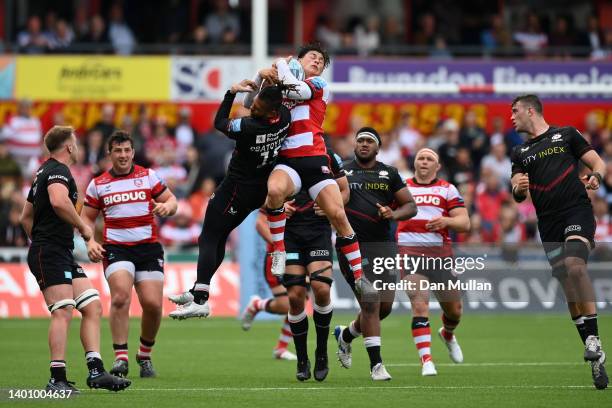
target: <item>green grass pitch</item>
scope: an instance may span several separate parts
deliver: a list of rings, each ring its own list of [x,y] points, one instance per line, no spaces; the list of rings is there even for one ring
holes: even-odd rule
[[[140,379],[134,357],[138,344],[138,320],[131,321],[130,348],[130,376],[134,383],[126,391],[118,393],[85,389],[86,367],[78,336],[79,320],[73,320],[67,356],[68,376],[84,392],[75,399],[60,402],[47,400],[8,401],[6,389],[30,389],[43,387],[48,379],[47,320],[0,320],[0,389],[4,390],[0,398],[0,406],[45,406],[49,404],[89,408],[104,407],[318,407],[492,407],[612,407],[612,390],[598,391],[593,388],[589,368],[581,359],[582,349],[576,332],[567,316],[555,314],[467,314],[457,332],[465,357],[465,364],[453,365],[436,333],[432,339],[433,356],[438,370],[438,377],[421,377],[416,350],[411,338],[409,316],[396,313],[383,322],[382,351],[384,362],[393,378],[391,382],[375,383],[370,380],[367,357],[361,338],[354,342],[353,366],[350,370],[342,369],[336,361],[334,336],[329,339],[330,373],[326,381],[319,383],[313,380],[300,384],[295,378],[295,362],[273,360],[271,352],[280,331],[281,321],[256,321],[250,332],[243,332],[235,319],[214,318],[177,322],[165,318],[152,356],[159,377],[152,379]],[[612,352],[612,315],[605,314],[600,317],[600,333],[605,347]],[[102,334],[102,353],[108,370],[113,360],[108,322],[104,320]],[[314,325],[310,320],[309,355],[314,356]],[[332,324],[347,324],[353,316],[336,315]],[[436,316],[432,323],[433,334],[441,324]]]

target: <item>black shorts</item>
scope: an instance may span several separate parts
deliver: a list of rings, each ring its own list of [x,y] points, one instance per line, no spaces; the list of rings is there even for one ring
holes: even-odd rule
[[[383,287],[381,283],[393,283],[397,282],[397,271],[395,268],[387,269],[381,261],[387,258],[395,258],[397,254],[397,246],[395,242],[378,242],[374,243],[368,242],[361,242],[359,243],[362,260],[362,272],[369,281],[377,288]],[[340,270],[343,276],[353,291],[355,291],[355,282],[353,272],[345,256],[342,255],[340,251],[336,248]],[[379,300],[383,301],[393,301],[393,293],[390,299],[385,296]],[[380,284],[375,282],[380,280]]]
[[[566,239],[570,236],[579,236],[588,240],[591,245],[592,250],[595,246],[594,237],[596,226],[593,210],[591,206],[579,206],[563,212],[549,216],[538,218],[538,228],[543,245],[549,262],[551,266],[556,264],[565,258],[564,247]]]
[[[164,252],[160,243],[145,243],[136,245],[122,245],[104,244],[105,251],[103,261],[104,272],[107,279],[114,272],[118,270],[127,270],[134,277],[135,281],[148,280],[163,280],[164,262]]]
[[[72,280],[78,278],[86,278],[84,271],[75,261],[71,249],[53,244],[46,244],[42,245],[34,244],[29,248],[27,260],[29,267],[37,282],[41,290],[43,290],[51,286],[63,284],[72,284]]]
[[[309,230],[304,227],[299,228],[286,228],[284,237],[286,252],[286,265],[297,265],[305,267],[313,262],[320,261],[327,261],[332,263],[332,253],[331,228],[322,228],[314,230]]]
[[[261,183],[249,184],[242,183],[231,178],[226,177],[213,194],[208,204],[208,208],[221,217],[227,217],[230,224],[234,221],[240,220],[236,226],[242,222],[251,212],[260,208],[265,202],[267,194],[267,180],[262,180]]]
[[[327,185],[335,182],[332,170],[331,158],[326,154],[321,156],[312,156],[292,158],[288,158],[280,157],[277,161],[275,168],[284,169],[290,176],[296,188],[296,193],[303,189],[308,191],[310,197],[314,200],[322,189]]]

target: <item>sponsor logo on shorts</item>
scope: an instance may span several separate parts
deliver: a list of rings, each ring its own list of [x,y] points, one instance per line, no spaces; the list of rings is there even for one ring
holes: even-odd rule
[[[237,211],[232,207],[234,206],[230,206],[229,210],[228,211],[229,214],[232,215],[236,215],[237,213]]]
[[[582,230],[582,227],[579,225],[571,225],[565,228],[565,234],[569,233],[570,232],[578,232]]]
[[[323,174],[330,174],[331,172],[328,166],[321,166],[321,170]]]
[[[299,253],[287,253],[286,256],[287,256],[286,259],[289,260],[299,260]]]
[[[64,275],[66,279],[70,279],[71,281],[72,277],[72,272],[70,271],[64,271]]]
[[[163,267],[164,263],[164,260],[159,258],[158,257],[157,261],[160,267]]]
[[[310,252],[310,256],[313,257],[318,257],[329,256],[329,251],[327,250],[314,250]]]

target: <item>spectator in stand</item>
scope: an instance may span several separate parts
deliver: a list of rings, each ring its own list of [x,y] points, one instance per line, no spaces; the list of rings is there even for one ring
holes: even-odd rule
[[[78,191],[80,195],[84,197],[88,184],[91,180],[93,176],[93,166],[86,162],[86,152],[84,147],[81,143],[77,143],[78,147],[77,160],[75,164],[70,167],[71,172],[77,186]]]
[[[466,183],[470,184],[476,182],[476,174],[474,170],[474,166],[471,158],[471,154],[469,149],[465,147],[458,147],[456,155],[456,165],[451,175],[450,179],[454,181],[451,182],[456,185],[461,185]]]
[[[333,52],[341,47],[341,34],[338,29],[336,20],[325,14],[322,14],[317,17],[316,31],[315,36],[317,41],[321,43],[325,48],[331,52]]]
[[[213,128],[211,131],[205,134],[196,141],[201,160],[202,169],[204,177],[210,177],[214,179],[216,184],[220,184],[225,176],[230,157],[235,147],[235,142]]]
[[[153,168],[160,178],[166,182],[169,188],[172,186],[176,186],[170,190],[176,193],[177,197],[181,198],[186,195],[182,189],[178,186],[184,185],[187,179],[187,170],[177,161],[176,149],[162,149],[158,154],[156,158],[156,164]]]
[[[240,35],[240,21],[238,15],[232,11],[231,11],[227,0],[215,0],[215,11],[211,13],[205,18],[204,25],[211,43],[216,44],[221,44],[225,36],[227,36],[226,32],[230,32],[234,39],[238,39]]]
[[[357,48],[359,55],[363,57],[371,54],[379,48],[380,44],[380,21],[379,17],[375,15],[372,15],[366,18],[365,25],[363,22],[355,27],[355,39]]]
[[[421,46],[430,46],[434,45],[435,39],[437,34],[436,29],[436,20],[433,14],[429,13],[424,13],[419,19],[419,29],[414,35],[414,45]]]
[[[598,191],[598,195],[599,195],[605,199],[608,205],[608,211],[612,214],[612,157],[606,161],[606,172],[603,182]],[[610,146],[610,144],[607,145]]]
[[[189,196],[200,184],[203,177],[200,160],[199,151],[193,146],[188,146],[186,153],[186,157],[183,163],[183,165],[186,171],[186,180],[178,187],[180,191],[181,196]]]
[[[192,193],[189,196],[188,201],[192,210],[192,218],[194,222],[203,223],[208,201],[216,189],[216,184],[213,178],[205,178],[198,184],[198,188]]]
[[[143,104],[139,108],[137,121],[134,127],[134,132],[132,136],[135,141],[137,140],[144,145],[145,142],[153,137],[153,124],[149,116],[147,106]]]
[[[106,104],[102,107],[101,118],[94,126],[94,129],[102,132],[103,138],[103,144],[105,144],[108,139],[113,132],[117,130],[114,123],[114,106],[111,104]]]
[[[437,35],[434,40],[434,44],[429,53],[430,58],[435,59],[443,60],[452,59],[452,55],[447,45],[446,39],[441,35]]]
[[[425,146],[425,140],[421,133],[414,127],[414,119],[409,112],[403,112],[398,123],[397,131],[398,135],[398,141],[401,149],[401,153],[408,163],[412,163],[414,160],[414,156],[419,149]]]
[[[503,204],[509,202],[510,197],[507,190],[503,188],[495,173],[490,168],[484,168],[481,174],[481,181],[477,187],[476,192],[475,206],[478,213],[480,214],[482,226],[482,234],[483,242],[498,242],[498,230],[496,226],[498,223],[498,218]]]
[[[85,36],[81,38],[82,42],[87,44],[87,51],[94,53],[104,53],[110,51],[110,40],[109,40],[105,22],[100,15],[95,15],[91,18],[91,22],[89,32]]]
[[[459,126],[454,119],[448,119],[440,126],[440,134],[443,138],[444,141],[440,144],[437,150],[440,157],[443,172],[446,173],[449,182],[456,185],[458,184],[454,181],[450,180],[457,166],[457,152],[460,146],[459,141]]]
[[[22,172],[21,168],[15,159],[12,157],[4,140],[0,138],[0,186],[10,182],[16,183],[22,176]]]
[[[502,204],[499,215],[499,222],[496,226],[497,232],[496,230],[497,241],[500,245],[502,250],[502,258],[507,261],[514,263],[518,261],[518,247],[526,239],[525,226],[518,222],[519,215],[515,206],[510,202]]]
[[[179,109],[178,122],[174,132],[177,145],[177,159],[182,163],[186,160],[187,150],[191,145],[192,147],[195,137],[195,132],[191,124],[192,111],[189,107],[186,106]]]
[[[382,39],[381,43],[386,46],[400,46],[406,43],[402,25],[396,16],[390,15],[385,17],[383,22]]]
[[[163,165],[164,157],[164,151],[172,150],[173,152],[176,148],[176,141],[171,136],[166,125],[166,119],[160,116],[156,121],[153,133],[153,137],[149,139],[145,142],[145,154],[148,161],[154,164],[154,167]],[[216,158],[213,160],[217,160],[220,158]]]
[[[602,154],[604,146],[604,141],[608,140],[610,135],[610,131],[602,126],[603,119],[595,112],[591,112],[586,115],[585,120],[585,128],[583,132],[583,136],[588,137],[591,144],[598,154]]]
[[[41,27],[41,21],[39,16],[31,16],[28,18],[26,30],[19,33],[17,37],[17,42],[20,52],[28,54],[39,54],[44,53],[48,50],[49,44],[49,40],[43,33]]]
[[[460,137],[459,139],[460,145],[469,149],[471,153],[472,161],[474,165],[474,171],[478,174],[482,158],[486,155],[489,149],[489,140],[485,131],[478,123],[478,118],[476,114],[472,109],[465,113],[463,126],[460,131]]]
[[[526,238],[532,240],[536,239],[537,231],[537,217],[535,209],[532,202],[529,194],[526,199],[522,202],[518,204],[517,209],[519,216],[519,222],[526,227],[525,228]]]
[[[490,168],[496,175],[502,184],[502,185],[509,186],[512,167],[511,161],[507,155],[506,146],[504,142],[503,136],[498,133],[491,137],[491,150],[489,154],[484,157],[481,163],[481,170],[486,167]]]
[[[74,33],[68,24],[65,19],[60,19],[55,22],[55,28],[49,42],[49,46],[51,51],[57,53],[63,53],[68,52],[71,45],[74,40]]]
[[[491,16],[490,27],[481,32],[481,44],[485,49],[485,53],[498,55],[507,53],[512,45],[512,37],[510,32],[507,28],[501,15],[497,14]]]
[[[91,166],[92,172],[96,173],[101,169],[98,169],[98,164],[105,154],[104,136],[100,129],[93,128],[93,129],[89,131],[86,137],[84,152],[85,150],[84,164]]]
[[[198,238],[201,231],[201,225],[193,221],[190,205],[185,200],[179,200],[176,215],[168,219],[160,229],[160,239],[161,243],[168,247],[176,249],[193,248],[197,247],[198,243]]]
[[[22,170],[22,174],[26,174],[27,168],[31,158],[37,158],[41,156],[42,134],[41,124],[38,118],[32,116],[32,101],[25,99],[18,102],[17,113],[8,120],[7,124],[3,128],[2,137],[5,141],[9,152],[14,159],[18,162]]]
[[[397,134],[394,132],[380,132],[381,142],[376,160],[391,166],[397,167],[402,165],[398,162],[402,162],[404,161],[401,155],[401,151],[400,146],[397,140]]]
[[[82,3],[76,7],[75,11],[75,15],[73,21],[73,25],[75,38],[75,42],[82,42],[85,37],[89,34],[90,28],[90,23],[89,23],[87,6]]]
[[[0,220],[0,247],[26,247],[28,244],[28,239],[26,234],[21,225],[20,221],[21,211],[22,207],[17,203],[12,203],[8,212],[8,214],[3,214]],[[22,202],[26,200],[22,200]]]
[[[608,206],[604,198],[596,195],[592,196],[593,210],[596,222],[595,241],[597,244],[593,254],[597,259],[603,261],[603,260],[612,261],[612,217],[608,209]]]
[[[111,6],[110,13],[108,35],[116,54],[123,55],[131,55],[136,44],[136,39],[132,31],[125,21],[124,18],[122,5],[120,3],[116,3]]]
[[[203,25],[198,25],[194,30],[191,35],[190,43],[193,45],[190,49],[190,53],[197,54],[201,53],[208,46],[209,40],[208,33],[206,29]]]
[[[526,18],[526,28],[513,34],[513,38],[522,48],[527,58],[529,58],[542,56],[548,43],[548,36],[541,28],[540,17],[533,12],[529,12]]]
[[[572,48],[577,45],[576,37],[572,33],[573,29],[570,28],[570,25],[567,17],[563,16],[557,16],[554,23],[554,28],[550,36],[549,44],[551,48],[551,55],[555,57],[567,59],[571,59],[572,53],[573,52]]]
[[[595,60],[606,59],[606,54],[603,48],[604,46],[604,35],[601,29],[597,16],[591,14],[587,21],[587,28],[580,41],[581,45],[590,48],[590,57]]]

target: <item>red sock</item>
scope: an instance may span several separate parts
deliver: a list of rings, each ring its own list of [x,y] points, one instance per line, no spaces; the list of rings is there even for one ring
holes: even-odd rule
[[[279,337],[278,342],[275,348],[276,350],[283,349],[287,349],[288,345],[288,344],[292,339],[292,335],[287,316],[285,319],[283,325],[281,329],[281,333]]]
[[[413,339],[415,344],[422,364],[432,359],[431,354],[431,330],[428,319],[423,317],[417,317],[413,318],[412,325],[412,333]]]
[[[153,346],[155,343],[154,341],[150,342],[151,341],[144,340],[141,336],[140,341],[140,343],[139,350],[137,354],[137,359],[142,360],[150,359]]]
[[[266,214],[273,240],[272,244],[274,251],[284,252],[285,250],[284,237],[286,220],[286,216],[284,206],[278,209],[266,209]]]
[[[351,237],[337,237],[336,244],[338,248],[341,252],[346,258],[351,268],[355,280],[361,278],[362,274],[362,260],[358,241],[354,233]]]
[[[115,356],[115,360],[121,360],[128,361],[128,347],[127,343],[125,344],[113,344],[113,347]]]
[[[447,342],[452,340],[454,333],[455,328],[459,325],[459,321],[457,320],[453,320],[449,318],[443,313],[442,316],[443,328],[441,332],[442,335]]]

